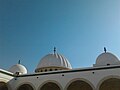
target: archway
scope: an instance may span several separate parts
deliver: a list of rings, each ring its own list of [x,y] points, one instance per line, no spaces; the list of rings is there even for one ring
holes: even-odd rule
[[[0,82],[0,90],[8,90],[7,84],[4,82]]]
[[[100,85],[99,90],[120,90],[120,79],[115,78],[111,78],[106,80]]]
[[[24,84],[20,86],[19,87],[17,90],[34,90],[32,86],[28,84]]]
[[[52,82],[49,82],[45,84],[39,89],[42,90],[60,90],[60,88],[57,84]]]
[[[73,82],[67,87],[67,90],[93,90],[91,86],[86,82],[81,80],[77,80]]]

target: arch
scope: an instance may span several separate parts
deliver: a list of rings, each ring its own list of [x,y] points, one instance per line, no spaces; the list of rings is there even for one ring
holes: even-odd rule
[[[28,83],[23,83],[25,84],[21,84],[17,89],[18,90],[35,90],[35,89],[32,84]]]
[[[38,90],[62,90],[62,88],[60,84],[58,82],[49,80],[49,81],[44,82],[42,85],[41,84]]]
[[[97,90],[120,90],[120,76],[108,76],[104,78],[99,82],[99,83],[97,87]]]
[[[95,90],[95,89],[92,83],[85,79],[80,78],[76,78],[76,79],[71,80],[67,85],[65,89],[66,90]]]
[[[8,90],[8,87],[6,83],[4,82],[0,82],[0,90]]]

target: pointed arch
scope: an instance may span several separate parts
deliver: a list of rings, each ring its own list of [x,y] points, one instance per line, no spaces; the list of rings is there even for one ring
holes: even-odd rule
[[[45,82],[41,85],[40,85],[38,90],[62,90],[62,89],[61,85],[57,82],[52,80],[53,81],[50,80]]]
[[[76,78],[76,79],[71,80],[67,85],[65,89],[66,90],[95,90],[95,89],[92,83],[91,84],[88,80],[80,78]]]
[[[6,83],[4,82],[0,82],[0,90],[8,90],[8,87]]]
[[[15,90],[35,90],[35,87],[30,83],[23,83],[25,84],[20,84],[18,88]]]
[[[120,76],[108,76],[104,78],[99,82],[99,83],[97,87],[97,90],[120,90]]]

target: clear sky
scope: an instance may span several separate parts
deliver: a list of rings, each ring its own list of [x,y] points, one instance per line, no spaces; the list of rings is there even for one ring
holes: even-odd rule
[[[17,63],[20,58],[22,64],[26,66],[29,72],[34,72],[35,69],[41,58],[46,55],[50,53],[53,53],[53,49],[54,45],[57,49],[57,52],[63,55],[69,60],[72,65],[73,68],[89,67],[93,65],[95,62],[98,55],[103,52],[103,47],[106,47],[108,51],[113,53],[119,57],[120,57],[120,0],[0,0],[0,68],[7,69],[8,69],[13,65]]]

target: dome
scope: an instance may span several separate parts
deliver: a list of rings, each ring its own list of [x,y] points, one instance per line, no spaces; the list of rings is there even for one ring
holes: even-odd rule
[[[120,62],[118,58],[113,54],[109,52],[106,52],[101,54],[97,57],[96,62],[97,63],[92,66],[103,66],[116,65],[120,64]]]
[[[15,64],[17,65],[13,65],[9,70],[11,72],[15,74],[18,74],[16,73],[21,74],[27,74],[27,69],[25,68],[26,67],[20,64]]]
[[[36,72],[49,71],[59,70],[70,69],[72,68],[71,65],[67,59],[63,56],[59,54],[55,53],[53,54],[49,54],[43,57],[40,61],[35,71]]]

